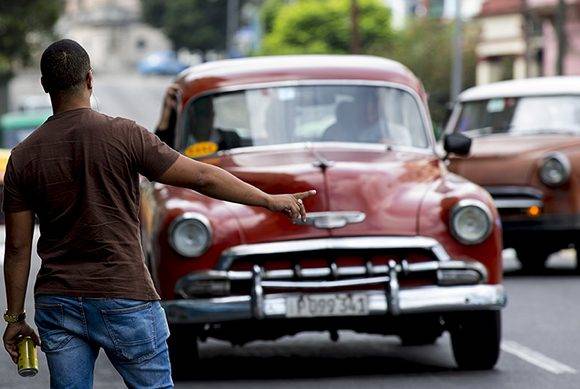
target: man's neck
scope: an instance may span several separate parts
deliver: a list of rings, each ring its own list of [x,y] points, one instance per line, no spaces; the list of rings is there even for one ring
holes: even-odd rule
[[[90,98],[83,98],[79,97],[71,98],[66,98],[59,96],[51,96],[51,101],[54,115],[67,111],[82,108],[91,108],[90,102]]]

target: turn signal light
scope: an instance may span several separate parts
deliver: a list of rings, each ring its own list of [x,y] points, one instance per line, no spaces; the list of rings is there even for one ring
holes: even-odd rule
[[[535,206],[530,206],[527,210],[527,212],[528,216],[532,217],[536,217],[540,216],[541,212],[541,208],[539,206],[533,205]]]

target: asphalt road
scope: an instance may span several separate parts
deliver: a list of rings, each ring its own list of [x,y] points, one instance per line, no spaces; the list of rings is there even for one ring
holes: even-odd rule
[[[426,347],[401,347],[396,338],[360,335],[343,331],[339,342],[333,344],[326,333],[311,333],[282,339],[276,342],[257,342],[242,348],[233,348],[221,342],[211,341],[201,346],[202,361],[192,367],[193,379],[187,382],[178,382],[176,386],[180,388],[212,387],[217,388],[351,388],[355,387],[384,388],[580,388],[580,330],[580,312],[578,301],[580,294],[580,277],[573,274],[574,252],[569,251],[553,256],[547,273],[537,276],[527,276],[519,273],[517,261],[510,252],[506,253],[505,263],[506,275],[505,284],[509,297],[509,304],[504,313],[504,341],[502,354],[496,370],[484,372],[462,372],[455,369],[447,336],[442,338],[434,345]],[[133,75],[118,77],[97,75],[95,87],[99,110],[114,116],[119,115],[133,118],[150,129],[155,123],[164,86],[170,81],[166,78],[143,78]],[[48,387],[48,371],[44,357],[40,352],[40,373],[34,378],[21,378],[6,353],[0,350],[0,388],[24,388],[31,389]],[[123,383],[102,352],[95,371],[95,388],[124,388]],[[25,75],[16,79],[12,86],[13,95],[33,94],[39,91],[37,75]],[[27,308],[29,314],[34,313],[30,284]],[[0,301],[5,301],[3,278],[0,282]],[[37,272],[40,260],[34,256],[32,274]],[[0,246],[3,250],[3,230],[0,229]],[[0,251],[0,269],[3,255]]]

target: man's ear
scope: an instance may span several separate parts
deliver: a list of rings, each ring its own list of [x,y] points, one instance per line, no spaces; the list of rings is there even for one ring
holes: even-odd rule
[[[45,93],[49,93],[49,92],[46,87],[45,84],[44,78],[42,76],[40,80],[42,86]]]
[[[93,77],[92,70],[91,70],[87,73],[86,80],[87,88],[90,90],[94,89],[93,88]]]

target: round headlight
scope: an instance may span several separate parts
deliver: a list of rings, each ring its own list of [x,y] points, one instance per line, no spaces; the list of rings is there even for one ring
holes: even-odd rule
[[[490,234],[492,229],[492,216],[488,207],[482,202],[475,200],[461,200],[452,208],[450,219],[450,229],[453,236],[459,241],[464,244],[473,245],[483,242]]]
[[[544,158],[539,171],[540,179],[545,185],[553,187],[562,185],[567,181],[570,175],[570,163],[568,159],[564,154],[558,153],[553,153],[548,155]]]
[[[169,230],[169,243],[176,252],[185,257],[196,257],[202,255],[206,251],[210,244],[211,240],[211,229],[209,221],[205,216],[195,213],[186,213],[173,221]]]

